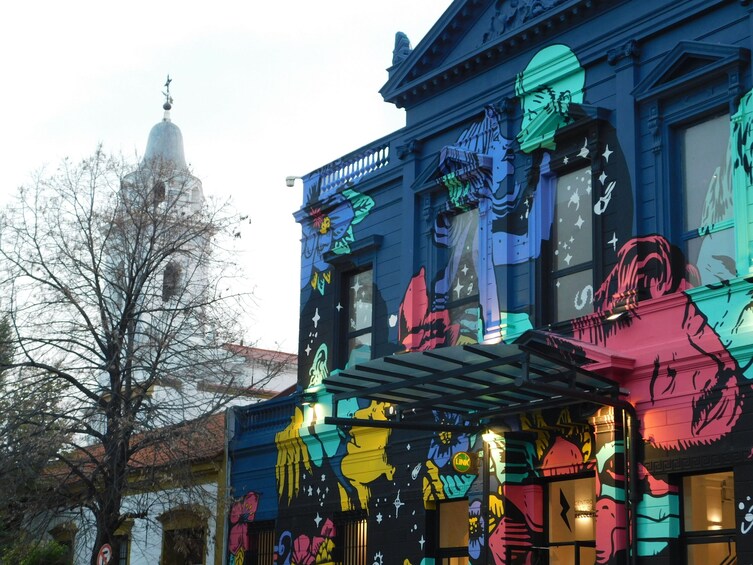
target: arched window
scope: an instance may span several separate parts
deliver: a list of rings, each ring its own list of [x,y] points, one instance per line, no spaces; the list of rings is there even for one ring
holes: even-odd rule
[[[153,201],[155,205],[160,203],[164,201],[166,196],[166,186],[164,182],[160,180],[155,183],[153,187]]]
[[[162,299],[165,301],[169,300],[178,294],[181,275],[181,268],[179,264],[173,261],[166,266],[163,276]]]
[[[163,527],[161,565],[203,565],[206,561],[206,542],[208,530],[208,511],[203,508],[181,507],[162,514],[159,519]]]
[[[68,563],[73,563],[75,543],[75,540],[77,532],[77,526],[71,522],[67,522],[65,523],[59,524],[50,530],[50,534],[56,543],[64,547],[66,551],[61,562]]]

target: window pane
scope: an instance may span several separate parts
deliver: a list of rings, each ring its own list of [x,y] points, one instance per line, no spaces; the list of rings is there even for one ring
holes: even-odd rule
[[[469,539],[469,512],[467,499],[459,501],[440,503],[439,508],[439,544],[440,548],[467,548]]]
[[[589,167],[560,176],[557,180],[555,212],[555,220],[553,228],[553,270],[557,271],[592,261],[593,237],[593,213],[591,171]]]
[[[727,169],[725,165],[730,133],[729,126],[730,120],[729,115],[725,114],[687,128],[682,132],[684,201],[684,232],[732,218],[732,209],[731,186],[728,179],[724,178]]]
[[[367,520],[357,520],[344,523],[343,528],[342,540],[343,546],[343,564],[362,565],[367,565]]]
[[[354,332],[362,329],[371,327],[372,323],[372,271],[368,270],[357,274],[350,278],[349,297],[349,332]]]
[[[579,541],[590,541],[595,539],[595,479],[591,477],[554,482],[549,484],[549,543],[563,543]],[[574,549],[565,549],[564,547],[557,550],[559,555],[574,555]]]
[[[734,487],[734,480],[732,471],[683,477],[684,525],[685,532],[706,531],[735,528]]]
[[[450,322],[459,325],[462,336],[470,337],[476,340],[482,337],[480,322],[480,315],[478,303],[476,300],[475,302],[456,307],[450,309]]]
[[[689,545],[687,553],[688,557],[687,561],[688,565],[717,565],[737,563],[736,556],[736,545],[732,537],[728,540],[723,542]]]
[[[478,227],[478,209],[473,209],[454,216],[450,228],[450,240],[451,254],[447,269],[450,273],[449,302],[453,302],[465,299],[478,294],[478,289],[476,267],[476,259],[478,255],[477,243]]]
[[[352,367],[356,364],[371,360],[371,333],[366,334],[363,334],[348,340],[347,366]]]
[[[128,552],[129,536],[117,536],[119,547],[118,561],[118,565],[127,565],[128,561]]]
[[[204,530],[201,528],[184,529],[168,530],[164,532],[164,554],[162,562],[165,565],[201,565],[204,561]]]
[[[435,306],[441,308],[447,308],[464,301],[478,302],[478,275],[476,270],[478,262],[478,232],[479,214],[478,209],[471,209],[456,215],[446,216],[440,219],[437,224],[436,240],[439,245],[445,247],[444,252],[439,260],[444,269],[435,284]]]
[[[580,272],[557,278],[555,284],[555,293],[557,321],[566,320],[586,315],[593,312],[593,275],[592,270],[588,269]]]
[[[275,532],[273,528],[257,528],[249,527],[249,548],[246,554],[246,559],[245,563],[248,565],[273,565],[274,561]]]

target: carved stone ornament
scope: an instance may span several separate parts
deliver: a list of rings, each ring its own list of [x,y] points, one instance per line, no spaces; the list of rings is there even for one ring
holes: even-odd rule
[[[525,23],[540,16],[553,8],[566,2],[568,0],[497,0],[495,7],[495,12],[491,19],[489,30],[483,35],[483,42],[485,43],[497,37],[505,34],[521,26]]]
[[[640,53],[639,46],[635,40],[629,40],[621,46],[622,47],[610,49],[607,54],[607,61],[609,65],[613,66],[617,64],[620,60],[629,58],[633,59],[638,57]]]

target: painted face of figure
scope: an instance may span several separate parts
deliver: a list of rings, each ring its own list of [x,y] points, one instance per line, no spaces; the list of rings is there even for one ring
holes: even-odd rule
[[[581,103],[583,99],[583,92],[585,73],[578,60],[566,45],[553,45],[543,49],[537,53],[516,80],[516,94],[520,99],[523,112],[521,130],[517,136],[522,151],[529,152],[541,148],[554,150],[554,137],[558,128],[569,121],[569,107],[571,102]]]

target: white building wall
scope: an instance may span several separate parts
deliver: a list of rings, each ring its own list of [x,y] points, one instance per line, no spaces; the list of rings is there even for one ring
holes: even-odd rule
[[[123,507],[123,512],[141,512],[145,507],[149,508],[148,517],[135,519],[131,530],[130,547],[130,565],[156,565],[160,563],[163,532],[159,517],[170,510],[174,510],[186,505],[198,506],[207,512],[207,534],[205,542],[207,564],[214,564],[215,542],[217,527],[217,506],[218,486],[215,482],[199,486],[202,492],[199,496],[189,497],[183,489],[170,489],[156,493],[148,493],[126,497]],[[65,515],[60,515],[44,526],[47,533],[44,537],[50,539],[49,531],[61,524],[73,523],[77,530],[75,541],[74,565],[89,565],[95,540],[95,531],[93,516],[89,510],[82,508],[80,512],[71,512]]]

